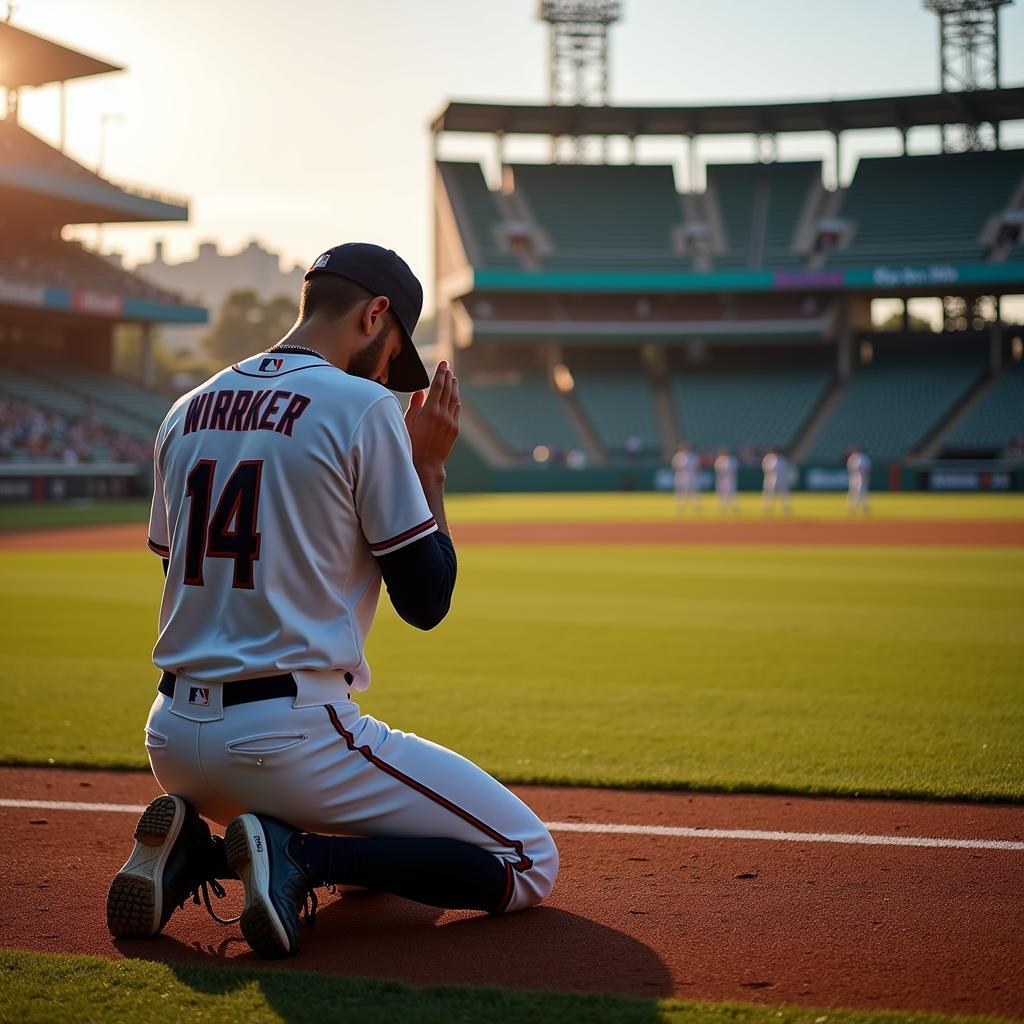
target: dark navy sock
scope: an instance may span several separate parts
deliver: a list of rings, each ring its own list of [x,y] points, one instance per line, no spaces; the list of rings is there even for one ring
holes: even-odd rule
[[[428,905],[449,909],[473,909],[496,913],[504,909],[510,895],[508,867],[499,858],[469,843],[447,838],[394,838],[372,839],[324,836],[303,832],[291,849],[305,865],[314,885],[346,884],[390,893]]]

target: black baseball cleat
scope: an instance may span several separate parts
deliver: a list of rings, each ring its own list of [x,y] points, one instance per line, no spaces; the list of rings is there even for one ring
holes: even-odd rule
[[[292,838],[299,834],[295,829],[269,816],[246,813],[229,822],[224,839],[228,863],[245,884],[245,899],[240,921],[242,934],[253,950],[263,958],[279,958],[295,954],[299,948],[299,913],[304,910],[308,926],[315,924],[317,900],[313,886],[305,868],[290,849]]]
[[[198,905],[200,889],[208,911],[220,923],[234,923],[219,918],[211,907],[207,887],[212,887],[219,898],[225,893],[213,874],[218,840],[212,837],[208,827],[191,805],[181,797],[164,795],[151,802],[139,820],[134,833],[135,845],[130,856],[112,882],[107,895],[106,912],[109,932],[116,938],[144,938],[159,934],[175,909],[182,906],[190,895]]]

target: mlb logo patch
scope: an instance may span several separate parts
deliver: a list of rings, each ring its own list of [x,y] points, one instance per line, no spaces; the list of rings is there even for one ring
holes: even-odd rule
[[[280,370],[284,362],[282,358],[264,358],[259,365],[259,372],[275,372]]]
[[[191,686],[189,690],[188,702],[195,705],[208,706],[210,697],[210,687]]]
[[[330,251],[321,255],[315,262],[312,268],[313,270],[325,268],[330,258]]]

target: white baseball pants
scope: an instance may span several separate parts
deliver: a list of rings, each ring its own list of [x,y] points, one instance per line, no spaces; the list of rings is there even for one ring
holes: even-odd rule
[[[505,863],[511,892],[506,911],[531,907],[550,895],[558,871],[558,851],[548,831],[531,809],[491,776],[459,754],[362,714],[338,679],[340,673],[295,673],[300,695],[222,707],[222,686],[177,676],[174,699],[158,693],[146,725],[146,748],[154,774],[165,791],[188,799],[204,817],[223,824],[244,812],[265,813],[302,830],[327,835],[457,839],[483,848]],[[197,685],[205,689],[203,706],[189,703],[189,694]],[[346,699],[323,699],[333,693]]]

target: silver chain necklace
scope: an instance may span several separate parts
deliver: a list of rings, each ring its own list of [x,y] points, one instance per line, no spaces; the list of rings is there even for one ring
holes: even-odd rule
[[[283,345],[276,345],[267,351],[272,352],[279,351],[308,354],[315,356],[325,361],[328,361],[326,356],[319,352],[309,347],[289,344]]]

